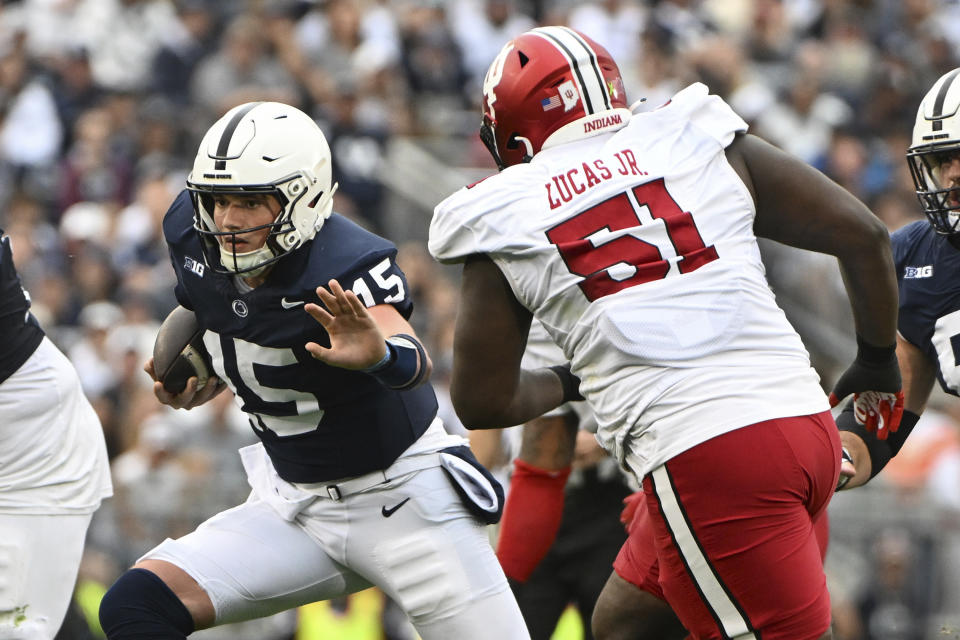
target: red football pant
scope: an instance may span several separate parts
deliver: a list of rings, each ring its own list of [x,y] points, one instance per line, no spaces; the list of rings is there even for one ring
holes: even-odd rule
[[[710,440],[678,455],[643,479],[645,500],[635,514],[628,539],[613,566],[620,577],[667,601],[694,638],[756,637],[765,640],[811,640],[819,638],[830,625],[830,604],[822,565],[828,539],[827,505],[833,494],[840,467],[840,444],[837,430],[829,411],[816,415],[772,420],[745,427]]]

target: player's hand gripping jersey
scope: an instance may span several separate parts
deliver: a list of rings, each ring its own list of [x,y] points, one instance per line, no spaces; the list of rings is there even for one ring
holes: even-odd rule
[[[738,427],[780,417],[813,414],[828,409],[828,403],[798,335],[777,306],[767,282],[753,230],[755,207],[749,192],[726,159],[724,149],[747,125],[718,97],[709,95],[705,85],[693,84],[657,110],[626,116],[618,131],[542,150],[528,163],[518,164],[449,197],[436,208],[430,231],[429,251],[442,262],[458,262],[473,254],[486,254],[500,267],[519,301],[539,319],[564,351],[582,382],[580,389],[597,413],[600,442],[621,460],[628,450],[641,461],[643,474],[690,447]]]
[[[437,413],[437,400],[430,384],[407,391],[391,391],[367,373],[331,367],[312,357],[303,346],[310,340],[329,348],[327,332],[303,308],[306,302],[320,303],[314,289],[334,278],[356,294],[365,305],[392,304],[407,319],[413,311],[406,280],[395,264],[396,246],[337,215],[332,215],[309,243],[277,262],[265,283],[247,292],[239,291],[233,277],[205,268],[201,245],[193,226],[193,209],[188,192],[183,191],[168,211],[163,226],[178,280],[175,294],[180,304],[195,311],[205,331],[203,342],[211,355],[216,375],[228,383],[257,435],[261,438],[279,476],[290,482],[310,483],[353,476],[387,467],[425,431]]]

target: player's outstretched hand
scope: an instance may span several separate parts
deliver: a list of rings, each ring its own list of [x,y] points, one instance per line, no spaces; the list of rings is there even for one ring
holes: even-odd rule
[[[330,338],[330,347],[326,348],[314,342],[307,343],[305,347],[312,356],[329,365],[352,370],[361,370],[369,368],[379,362],[386,353],[385,338],[373,318],[354,292],[343,289],[337,280],[333,279],[328,282],[328,289],[321,286],[315,291],[326,309],[312,303],[305,304],[305,309],[327,332]]]
[[[835,406],[849,395],[853,393],[854,413],[856,420],[868,430],[876,432],[879,439],[886,439],[891,432],[897,431],[904,409],[904,399],[901,376],[895,350],[866,346],[861,342],[856,359],[840,377],[829,397],[831,407]]]
[[[216,376],[211,375],[202,389],[197,390],[198,380],[196,376],[190,377],[183,391],[178,394],[173,394],[164,389],[163,385],[157,378],[154,367],[154,359],[150,356],[143,368],[155,383],[153,388],[155,395],[160,402],[176,409],[191,409],[207,402],[224,390],[227,386]]]

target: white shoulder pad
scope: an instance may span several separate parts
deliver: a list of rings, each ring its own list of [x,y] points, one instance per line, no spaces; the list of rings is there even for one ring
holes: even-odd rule
[[[529,174],[535,171],[531,165],[525,164],[509,168],[471,186],[462,188],[445,199],[435,207],[429,230],[428,249],[436,260],[445,263],[463,262],[468,256],[475,254],[496,254],[508,249],[511,227],[511,212],[519,200],[531,197],[530,191],[527,187]]]
[[[428,250],[434,258],[441,262],[456,262],[473,252],[469,250],[475,243],[472,230],[474,225],[467,222],[474,215],[473,204],[470,191],[472,187],[464,187],[446,198],[435,207],[428,233]]]
[[[690,85],[677,93],[671,100],[665,108],[676,109],[678,113],[686,117],[692,125],[716,140],[724,147],[731,143],[736,133],[746,132],[748,127],[746,122],[720,97],[709,93],[707,86],[699,82]]]

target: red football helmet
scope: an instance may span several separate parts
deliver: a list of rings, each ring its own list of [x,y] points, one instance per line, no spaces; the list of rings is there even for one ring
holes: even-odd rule
[[[479,135],[501,169],[529,160],[544,147],[622,127],[630,117],[619,69],[608,52],[588,37],[568,27],[550,26],[530,30],[506,44],[488,70],[483,85],[483,120]]]

